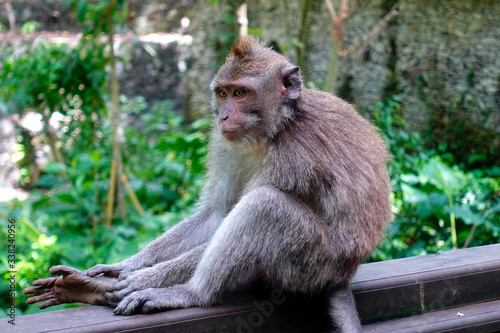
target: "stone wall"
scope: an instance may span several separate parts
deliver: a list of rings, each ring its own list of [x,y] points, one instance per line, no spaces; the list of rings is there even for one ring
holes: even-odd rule
[[[406,0],[402,2],[396,37],[398,52],[397,74],[401,77],[401,85],[408,115],[416,124],[425,124],[427,115],[435,108],[445,108],[457,103],[463,96],[469,105],[468,110],[471,121],[484,122],[486,126],[500,130],[500,101],[499,97],[500,63],[500,2],[472,0],[464,1],[430,1]],[[494,112],[486,117],[480,113],[489,109]]]
[[[374,102],[386,98],[393,93],[400,94],[404,103],[405,116],[416,129],[423,129],[428,123],[431,113],[438,109],[453,111],[457,104],[462,101],[461,108],[465,108],[472,121],[477,122],[491,129],[500,130],[500,15],[500,2],[493,0],[401,0],[398,15],[367,44],[340,60],[337,90],[361,108],[368,109]],[[193,23],[188,32],[195,38],[191,49],[191,67],[186,78],[188,88],[192,89],[192,107],[198,108],[203,102],[207,86],[218,65],[213,49],[214,37],[224,33],[227,26],[222,23],[228,14],[227,2],[222,1],[217,4],[199,1],[191,6],[188,13]],[[289,38],[297,35],[297,26],[300,9],[299,1],[280,1],[248,0],[249,27],[260,33],[262,39],[268,43],[276,43],[285,54],[294,60],[295,54]],[[310,34],[306,45],[309,79],[317,86],[321,86],[325,79],[329,62],[332,31],[331,18],[323,1],[316,0],[311,11]],[[388,12],[394,1],[372,0],[358,9],[346,22],[343,40],[346,48],[360,41]],[[284,23],[284,3],[287,3],[288,28]],[[357,2],[351,0],[351,6]]]
[[[336,87],[338,94],[354,103],[361,109],[369,110],[373,103],[396,93],[403,98],[405,116],[416,130],[425,128],[433,116],[443,117],[459,109],[473,122],[500,132],[500,0],[399,0],[399,14],[367,44],[341,59]],[[156,60],[141,55],[143,51],[137,50],[133,64],[134,70],[124,72],[122,79],[124,93],[133,95],[144,94],[154,99],[171,98],[175,95],[179,109],[194,117],[208,113],[210,109],[209,83],[220,65],[235,35],[235,10],[244,0],[222,0],[214,3],[208,0],[184,0],[172,2],[155,1],[144,4],[134,4],[137,13],[135,27],[138,32],[145,33],[166,29],[168,33],[178,31],[181,17],[187,16],[192,24],[183,33],[193,36],[193,43],[188,47],[171,46],[157,53]],[[247,0],[250,32],[257,33],[264,42],[275,45],[294,62],[296,57],[292,42],[297,35],[301,0],[268,1],[264,0]],[[306,43],[308,84],[321,88],[327,75],[333,29],[329,13],[323,0],[313,0],[313,5],[309,17],[309,36]],[[351,9],[358,3],[363,4],[346,22],[343,39],[345,49],[357,43],[387,14],[395,0],[350,0]],[[35,1],[28,6],[21,2],[13,1],[20,22],[37,18],[41,11],[36,5],[41,1]],[[70,13],[55,6],[63,2],[59,0],[51,4],[49,14],[59,13],[66,18]],[[180,59],[187,64],[187,71],[178,74],[177,65]],[[339,0],[332,0],[338,9]],[[44,22],[48,29],[52,25]],[[0,15],[4,23],[6,17]]]

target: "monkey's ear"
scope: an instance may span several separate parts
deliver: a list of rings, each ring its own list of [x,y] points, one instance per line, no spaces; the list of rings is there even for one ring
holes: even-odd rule
[[[283,85],[286,90],[286,96],[290,99],[294,99],[298,98],[301,93],[302,87],[302,82],[300,76],[300,69],[296,65],[292,67],[286,67],[282,69],[282,79]]]

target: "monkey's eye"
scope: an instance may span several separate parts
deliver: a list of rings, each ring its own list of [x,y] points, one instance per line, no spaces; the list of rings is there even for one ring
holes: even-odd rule
[[[216,93],[220,99],[225,99],[227,96],[227,92],[223,89],[218,89],[216,92]]]
[[[234,91],[234,97],[237,98],[241,98],[245,96],[246,94],[246,90],[242,88],[239,88]]]

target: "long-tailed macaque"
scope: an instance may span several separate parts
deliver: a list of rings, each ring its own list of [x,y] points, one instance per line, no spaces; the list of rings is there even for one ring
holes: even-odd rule
[[[330,94],[305,88],[301,80],[299,68],[293,65],[283,56],[265,47],[254,38],[246,37],[237,43],[211,84],[213,92],[213,129],[211,138],[206,179],[199,203],[199,211],[163,234],[134,256],[112,265],[98,265],[83,273],[67,267],[57,266],[50,271],[64,275],[37,281],[25,293],[42,293],[29,299],[28,303],[43,301],[41,308],[65,302],[75,301],[113,305],[115,314],[148,313],[170,309],[217,304],[224,292],[241,289],[257,278],[272,287],[299,294],[327,294],[330,298],[332,320],[341,332],[357,332],[361,328],[349,284],[358,266],[374,249],[391,217],[390,188],[386,164],[388,155],[383,141],[372,126],[346,102]]]

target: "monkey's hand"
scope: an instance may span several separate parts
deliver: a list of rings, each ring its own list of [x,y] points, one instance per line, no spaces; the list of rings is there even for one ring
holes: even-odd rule
[[[44,309],[48,307],[66,303],[71,303],[78,302],[90,304],[107,304],[104,294],[108,288],[112,285],[111,279],[103,279],[91,278],[82,272],[74,268],[60,265],[51,267],[49,271],[51,275],[63,274],[61,276],[49,278],[40,279],[33,282],[33,287],[29,287],[23,290],[23,293],[30,295],[34,294],[37,295],[28,298],[26,303],[32,304],[45,301],[38,306],[39,309]]]
[[[123,299],[113,311],[116,315],[129,315],[137,313],[151,313],[165,310],[167,309],[182,308],[207,305],[206,302],[202,302],[200,297],[189,288],[187,284],[177,285],[167,288],[151,288],[131,293],[131,294]]]
[[[112,304],[116,304],[122,300],[128,295],[136,291],[144,290],[148,288],[156,288],[169,286],[168,277],[168,271],[158,269],[161,267],[154,266],[130,272],[123,272],[119,278],[119,282],[109,289],[105,296]]]

